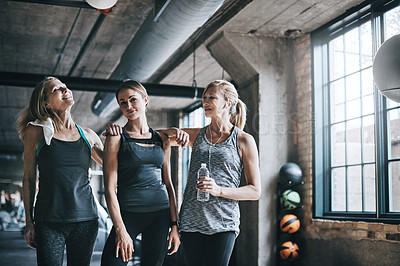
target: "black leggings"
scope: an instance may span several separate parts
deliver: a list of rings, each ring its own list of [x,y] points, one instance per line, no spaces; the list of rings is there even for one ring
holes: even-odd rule
[[[183,249],[185,257],[186,264],[189,266],[227,266],[229,262],[233,249],[236,237],[234,232],[228,232],[218,233],[211,235],[206,235],[201,233],[195,232],[190,233],[188,232],[181,232],[181,237]]]
[[[35,228],[37,245],[36,249],[37,253],[37,262],[39,266],[43,265],[48,266],[62,266],[65,246],[67,251],[67,265],[77,266],[86,266],[90,265],[91,258],[98,231],[98,221],[96,220],[89,221],[68,223],[57,223],[39,222],[35,224]]]
[[[141,266],[153,266],[162,265],[167,251],[167,242],[170,224],[170,209],[164,209],[166,210],[144,213],[136,213],[122,212],[122,218],[126,228],[133,241],[134,241],[138,234],[142,232],[141,247],[140,246],[141,253]],[[116,245],[115,240],[116,237],[115,228],[113,227],[107,240],[103,251],[101,265],[108,266],[127,265],[128,262],[123,262],[120,254],[117,259],[115,256]],[[135,251],[138,249],[135,246]]]

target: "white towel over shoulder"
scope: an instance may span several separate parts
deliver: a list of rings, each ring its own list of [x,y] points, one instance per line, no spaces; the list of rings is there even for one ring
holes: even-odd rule
[[[46,144],[49,146],[54,135],[54,127],[51,119],[49,118],[48,117],[45,121],[37,119],[34,121],[28,122],[28,126],[30,124],[35,126],[39,126],[43,128],[43,132]]]

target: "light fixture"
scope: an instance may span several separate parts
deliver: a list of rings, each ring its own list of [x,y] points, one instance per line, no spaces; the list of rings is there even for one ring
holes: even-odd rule
[[[376,54],[373,63],[373,74],[374,80],[376,85],[383,95],[392,100],[400,103],[400,34],[394,36],[387,40],[381,45]]]
[[[91,6],[99,10],[109,9],[110,8],[114,6],[118,0],[86,0],[87,3]]]

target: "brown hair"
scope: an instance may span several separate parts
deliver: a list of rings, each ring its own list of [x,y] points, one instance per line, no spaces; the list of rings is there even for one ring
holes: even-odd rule
[[[57,78],[49,76],[44,78],[43,80],[36,85],[31,95],[30,101],[28,107],[23,110],[20,114],[17,120],[17,129],[23,141],[23,139],[25,130],[27,126],[28,122],[34,121],[37,119],[45,121],[47,118],[51,118],[55,130],[58,130],[60,128],[61,122],[57,116],[50,110],[46,108],[45,103],[47,99],[46,86],[47,82],[54,80],[58,80]]]
[[[235,86],[231,83],[225,80],[216,80],[209,83],[204,90],[203,95],[205,94],[208,89],[213,87],[217,87],[222,94],[226,101],[230,100],[232,101],[232,105],[229,111],[230,115],[230,122],[236,126],[243,131],[246,121],[246,106],[243,101],[240,100]]]

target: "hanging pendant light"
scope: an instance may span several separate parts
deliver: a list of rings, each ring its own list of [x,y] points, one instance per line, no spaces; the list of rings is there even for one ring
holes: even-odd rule
[[[91,6],[99,10],[103,10],[111,8],[115,5],[118,0],[86,0],[87,3]]]
[[[383,95],[392,100],[400,103],[400,34],[394,36],[387,40],[381,45],[376,54],[373,63],[373,74],[374,80],[376,85]]]

